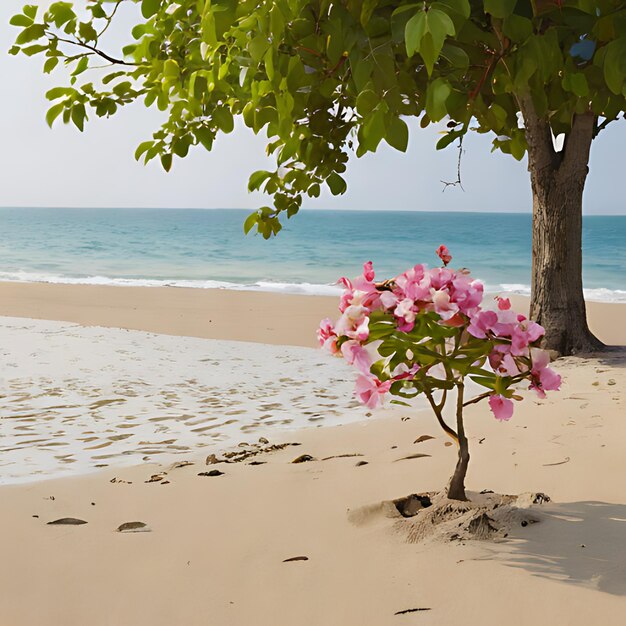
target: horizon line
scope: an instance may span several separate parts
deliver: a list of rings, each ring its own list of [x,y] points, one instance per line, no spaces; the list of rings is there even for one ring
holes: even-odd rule
[[[21,209],[27,210],[31,209],[46,210],[82,210],[86,211],[93,210],[148,211],[240,211],[253,212],[257,209],[237,207],[165,207],[131,206],[120,207],[106,206],[72,206],[68,207],[60,206],[0,206],[0,210]],[[403,209],[399,208],[389,209],[383,209],[371,208],[367,209],[333,208],[320,208],[302,207],[299,212],[329,212],[362,213],[437,213],[452,214],[456,213],[489,215],[490,214],[532,215],[532,210],[514,210],[492,211],[465,209],[448,210],[442,209]],[[583,212],[583,217],[626,217],[626,213],[596,213],[590,214]]]

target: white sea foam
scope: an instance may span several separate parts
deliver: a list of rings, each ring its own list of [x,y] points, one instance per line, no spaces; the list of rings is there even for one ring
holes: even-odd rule
[[[586,301],[591,301],[617,303],[626,303],[626,290],[621,290],[617,289],[613,290],[605,288],[587,288],[583,290]],[[522,284],[510,284],[502,284],[495,288],[487,286],[484,288],[489,292],[497,292],[501,291],[506,293],[525,296],[531,296],[531,286]]]
[[[55,284],[61,284],[145,287],[171,287],[205,289],[222,289],[242,291],[255,291],[292,294],[338,296],[342,290],[339,285],[304,282],[296,283],[264,280],[248,283],[241,283],[213,280],[173,279],[169,280],[140,278],[115,278],[103,276],[72,277],[52,274],[17,271],[18,272],[0,272],[0,281],[15,282],[33,282]],[[602,288],[584,288],[585,298],[590,301],[617,303],[626,303],[626,290]],[[504,283],[497,285],[485,284],[485,293],[497,293],[530,296],[531,292],[530,286],[522,283]]]
[[[255,442],[263,435],[275,443],[294,440],[288,431],[305,427],[342,424],[364,420],[368,410],[352,398],[356,373],[344,360],[333,358],[318,349],[159,335],[139,331],[80,326],[63,322],[0,317],[0,343],[3,347],[0,392],[3,396],[2,435],[0,439],[0,485],[89,472],[104,464],[115,466],[151,461],[167,462],[179,457],[217,451],[244,441]]]

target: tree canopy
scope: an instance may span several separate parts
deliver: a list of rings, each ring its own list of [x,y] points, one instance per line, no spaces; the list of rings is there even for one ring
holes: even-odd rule
[[[417,2],[382,0],[89,0],[79,8],[68,2],[55,2],[42,14],[36,5],[27,5],[10,22],[21,29],[10,52],[45,56],[44,70],[47,74],[64,65],[71,69],[69,83],[46,93],[53,103],[46,118],[50,125],[59,117],[82,130],[90,115],[105,117],[138,100],[167,113],[167,120],[135,153],[145,162],[158,158],[168,171],[175,157],[185,157],[192,146],[200,145],[210,151],[217,135],[234,130],[234,116],[241,115],[247,127],[268,136],[267,152],[276,157],[276,170],[251,173],[249,189],[260,189],[272,196],[273,205],[261,208],[245,221],[246,233],[255,227],[266,239],[281,230],[280,215],[293,216],[301,207],[303,196],[317,197],[325,184],[335,196],[346,191],[345,173],[350,152],[359,156],[376,150],[382,141],[404,152],[409,136],[406,118],[418,117],[421,128],[448,119],[437,149],[461,140],[469,130],[493,134],[493,148],[522,160],[528,145],[521,113],[532,107],[534,114],[546,122],[553,135],[569,135],[577,115],[594,115],[595,134],[626,111],[626,2],[618,0],[431,0]],[[119,57],[106,48],[106,34],[122,3],[139,3],[143,19],[132,28],[132,38]]]

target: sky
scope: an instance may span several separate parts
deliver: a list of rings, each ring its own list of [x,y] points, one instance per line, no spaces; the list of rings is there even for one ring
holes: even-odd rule
[[[0,106],[0,206],[28,207],[256,208],[269,202],[263,196],[246,192],[249,173],[273,166],[265,157],[265,138],[254,135],[239,123],[233,133],[219,138],[210,154],[200,147],[193,149],[185,160],[176,159],[171,173],[165,173],[156,161],[145,166],[133,160],[135,148],[159,126],[159,114],[137,103],[109,119],[93,119],[83,132],[58,122],[51,131],[44,122],[48,104],[44,95],[50,87],[65,84],[62,75],[43,76],[40,58],[7,55],[17,30],[7,24],[11,16],[22,7],[22,0],[1,0],[0,5],[0,75],[2,79]],[[384,145],[374,155],[351,159],[347,174],[348,192],[337,198],[327,193],[304,202],[304,208],[321,209],[487,211],[531,211],[531,193],[526,161],[518,162],[506,155],[491,152],[491,138],[472,133],[466,138],[462,169],[464,191],[456,187],[443,191],[441,180],[455,180],[457,153],[454,147],[437,152],[434,147],[439,135],[433,128],[422,130],[412,124],[408,153],[400,153]],[[626,142],[626,120],[615,122],[594,141],[584,200],[585,214],[626,214],[626,178],[618,173],[624,169],[624,146]],[[124,14],[114,37],[129,40],[133,17]]]

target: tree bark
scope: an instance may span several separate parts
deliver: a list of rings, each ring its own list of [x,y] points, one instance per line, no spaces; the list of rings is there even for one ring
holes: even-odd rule
[[[565,355],[595,351],[604,348],[603,344],[590,332],[587,323],[582,281],[582,197],[587,174],[590,149],[595,127],[595,117],[592,113],[575,115],[570,133],[566,137],[563,148],[559,153],[554,150],[550,126],[547,121],[537,115],[531,100],[527,98],[520,101],[528,147],[528,159],[533,198],[531,304],[529,316],[545,328],[544,347]]]
[[[458,443],[459,447],[457,464],[453,475],[450,480],[448,487],[447,497],[454,500],[467,501],[464,481],[466,476],[470,458],[468,441],[464,431],[463,414],[463,402],[464,386],[462,383],[457,385],[457,403],[456,414]]]

